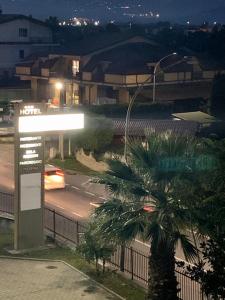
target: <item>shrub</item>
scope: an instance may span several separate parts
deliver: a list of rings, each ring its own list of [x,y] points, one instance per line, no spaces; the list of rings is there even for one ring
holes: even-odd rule
[[[86,117],[85,122],[85,128],[75,135],[73,137],[73,142],[75,147],[79,149],[83,148],[85,152],[90,151],[96,153],[100,153],[105,151],[105,150],[111,143],[113,139],[113,126],[111,121],[103,117]]]

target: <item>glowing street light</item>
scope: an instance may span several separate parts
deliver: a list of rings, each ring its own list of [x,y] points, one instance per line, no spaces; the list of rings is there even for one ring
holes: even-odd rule
[[[61,82],[57,82],[56,81],[55,86],[56,89],[61,91],[63,88],[63,83]]]

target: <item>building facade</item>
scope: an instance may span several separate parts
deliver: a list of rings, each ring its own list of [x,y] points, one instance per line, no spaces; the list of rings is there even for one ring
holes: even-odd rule
[[[15,68],[15,64],[16,64],[24,60],[24,58],[34,53],[45,51],[50,51],[54,45],[52,38],[52,31],[44,22],[37,20],[33,18],[22,15],[16,15],[0,14],[0,75],[10,75],[14,73]]]
[[[16,72],[22,80],[30,80],[35,100],[50,100],[57,105],[62,99],[67,105],[80,104],[92,104],[96,105],[100,104],[127,103],[138,87],[143,86],[143,88],[138,96],[137,100],[152,101],[153,79],[154,67],[158,64],[156,78],[155,82],[156,92],[156,101],[173,101],[179,99],[202,98],[206,99],[210,97],[211,88],[213,79],[216,74],[225,71],[218,66],[210,67],[198,58],[194,56],[186,56],[185,53],[177,55],[172,55],[159,64],[158,63],[161,59],[169,54],[157,44],[141,36],[137,36],[94,50],[88,50],[88,46],[84,47],[80,46],[81,51],[77,49],[68,51],[63,49],[60,53],[53,53],[43,57],[31,58],[16,66]]]

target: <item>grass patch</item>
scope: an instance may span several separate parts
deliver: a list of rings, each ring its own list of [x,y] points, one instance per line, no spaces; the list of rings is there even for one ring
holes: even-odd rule
[[[49,163],[59,167],[63,169],[64,170],[70,170],[76,173],[82,174],[84,175],[93,176],[97,174],[98,173],[94,171],[83,165],[75,159],[73,158],[67,158],[63,161],[60,161],[62,160],[56,158],[48,161]]]
[[[20,253],[19,257],[30,258],[34,258],[56,260],[62,260],[68,263],[86,274],[95,280],[116,293],[129,300],[145,300],[145,290],[136,284],[132,281],[124,278],[119,274],[111,270],[107,270],[104,274],[102,273],[98,274],[96,273],[94,264],[89,264],[79,253],[68,248],[57,247],[45,250],[41,250],[28,253],[21,255]],[[12,249],[13,241],[13,237],[12,230],[5,230],[0,227],[0,255],[10,255],[3,249],[11,247]]]

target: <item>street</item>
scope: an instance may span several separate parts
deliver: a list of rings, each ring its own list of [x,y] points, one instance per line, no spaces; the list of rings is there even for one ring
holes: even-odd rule
[[[51,208],[53,208],[68,216],[72,217],[78,220],[87,220],[90,215],[92,208],[93,210],[92,202],[105,202],[105,193],[104,188],[92,184],[88,182],[89,178],[87,176],[79,175],[65,175],[66,184],[66,188],[63,190],[53,190],[45,192],[45,203]],[[14,189],[14,153],[12,144],[0,144],[0,190],[12,192]]]
[[[45,192],[45,202],[47,206],[65,215],[80,221],[87,221],[94,207],[91,203],[96,202],[104,202],[107,196],[104,187],[89,182],[90,177],[82,175],[71,175],[65,174],[66,188],[63,190],[53,190]],[[13,144],[0,144],[0,190],[12,192],[14,189],[14,155]],[[148,255],[150,245],[137,238],[132,244],[134,249]],[[178,259],[185,260],[183,253],[180,247],[177,247],[176,256]]]

